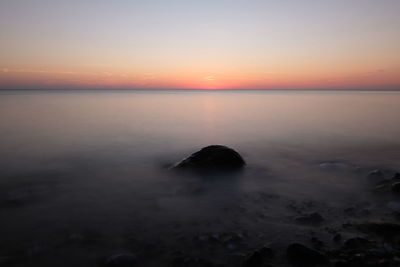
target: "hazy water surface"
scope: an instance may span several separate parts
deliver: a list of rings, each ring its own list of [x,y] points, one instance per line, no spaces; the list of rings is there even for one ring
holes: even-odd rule
[[[350,204],[363,205],[378,210],[387,205],[384,199],[374,200],[374,196],[369,193],[365,175],[376,167],[383,168],[389,173],[400,169],[400,92],[381,92],[237,91],[33,91],[2,91],[0,95],[0,170],[2,227],[0,231],[3,237],[0,249],[14,243],[15,249],[25,249],[34,243],[46,247],[56,247],[72,234],[78,233],[95,232],[100,238],[98,251],[107,254],[119,248],[126,249],[130,236],[160,242],[166,242],[165,246],[174,246],[174,242],[185,244],[185,237],[203,232],[231,229],[237,231],[245,229],[249,235],[260,233],[278,242],[277,230],[283,236],[299,229],[291,221],[296,214],[289,208],[306,202],[330,220],[339,220],[339,211]],[[212,144],[225,144],[239,151],[248,164],[244,171],[233,176],[221,177],[201,177],[193,175],[171,173],[167,167],[200,148]]]

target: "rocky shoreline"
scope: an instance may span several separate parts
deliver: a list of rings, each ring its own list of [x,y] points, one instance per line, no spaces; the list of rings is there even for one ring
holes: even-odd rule
[[[378,266],[385,267],[400,266],[400,192],[400,174],[397,170],[385,168],[371,170],[341,161],[327,161],[316,164],[321,169],[330,171],[355,172],[364,177],[367,185],[366,190],[378,199],[383,199],[381,206],[360,201],[347,206],[338,206],[315,199],[293,199],[289,197],[260,191],[239,194],[234,198],[228,197],[232,203],[223,207],[224,214],[217,214],[214,219],[179,221],[165,219],[161,224],[154,223],[154,218],[163,219],[162,207],[156,205],[149,207],[158,216],[142,222],[138,215],[128,223],[131,228],[119,235],[103,234],[103,228],[92,225],[88,227],[67,229],[63,232],[59,231],[49,237],[41,236],[43,241],[30,240],[23,244],[0,242],[0,265],[13,267],[46,266],[74,266],[133,267],[137,266],[204,267],[222,266],[243,267],[262,267],[285,266],[311,267],[318,266],[347,267]],[[212,146],[211,150],[216,149],[218,154],[210,156],[210,150],[195,153],[174,166],[173,170],[194,168],[197,175],[203,175],[209,168],[213,171],[232,169],[236,171],[244,167],[246,163],[236,151],[220,146]],[[9,195],[0,198],[0,206],[2,210],[12,211],[28,207],[28,203],[37,195],[48,197],[47,185],[44,181],[39,193],[35,191],[18,198],[13,198]],[[201,196],[204,191],[194,188],[184,194]],[[57,186],[52,179],[51,190],[57,190]],[[276,207],[281,208],[277,211],[269,212]],[[231,156],[232,162],[223,158]]]

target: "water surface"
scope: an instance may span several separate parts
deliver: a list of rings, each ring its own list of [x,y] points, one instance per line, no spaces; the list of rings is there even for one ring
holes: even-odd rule
[[[60,266],[93,266],[104,257],[118,251],[135,251],[141,254],[149,243],[156,249],[155,261],[162,259],[173,249],[190,250],[194,253],[210,253],[193,241],[199,235],[218,232],[240,232],[248,238],[246,248],[221,247],[212,251],[222,260],[238,250],[255,247],[266,240],[280,244],[297,238],[310,230],[294,223],[293,218],[303,212],[319,211],[332,225],[344,223],[343,209],[353,205],[374,211],[375,216],[385,213],[389,199],[373,194],[365,177],[374,168],[382,168],[389,175],[400,169],[400,92],[328,91],[64,91],[1,91],[0,96],[0,183],[1,187],[0,210],[2,216],[0,250],[7,254],[27,255],[29,251],[40,257],[26,258],[16,266],[34,266],[39,260],[49,265],[58,258],[67,258]],[[248,164],[243,172],[232,175],[203,176],[171,173],[167,167],[200,148],[212,144],[228,145],[240,152]],[[81,241],[93,241],[90,246]]]

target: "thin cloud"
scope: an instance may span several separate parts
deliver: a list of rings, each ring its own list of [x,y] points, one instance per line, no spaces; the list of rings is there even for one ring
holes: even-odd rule
[[[54,70],[38,69],[30,69],[20,68],[16,69],[8,68],[4,68],[3,67],[2,72],[7,73],[41,73],[48,74],[46,73],[55,74],[79,74],[79,73],[71,71],[58,71]]]

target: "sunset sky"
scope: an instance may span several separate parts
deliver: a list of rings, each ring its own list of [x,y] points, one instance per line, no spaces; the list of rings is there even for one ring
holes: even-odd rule
[[[28,0],[0,0],[0,89],[381,89],[400,89],[400,0],[394,0],[239,0]]]

